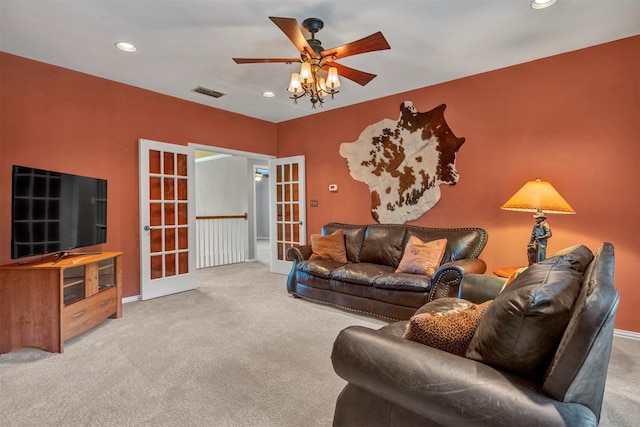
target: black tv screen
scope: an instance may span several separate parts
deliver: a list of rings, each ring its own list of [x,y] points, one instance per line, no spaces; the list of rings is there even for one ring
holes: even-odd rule
[[[12,259],[38,255],[42,255],[105,243],[107,236],[107,180],[14,165],[12,173],[12,204],[11,255]]]

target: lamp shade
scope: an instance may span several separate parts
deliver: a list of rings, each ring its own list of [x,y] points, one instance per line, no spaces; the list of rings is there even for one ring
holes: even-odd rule
[[[560,214],[575,214],[574,210],[549,182],[537,178],[535,181],[529,181],[518,190],[501,208],[507,210],[529,212],[538,212]]]
[[[313,72],[312,74],[311,64],[308,62],[302,62],[301,67],[299,75],[300,82],[306,84],[311,83],[314,81]]]
[[[299,78],[299,74],[297,73],[292,73],[289,85],[287,89],[290,92],[297,93],[302,91],[301,82],[300,84]]]
[[[330,67],[328,71],[328,74],[326,82],[327,86],[328,86],[333,89],[339,87],[340,85],[337,69],[336,67]]]

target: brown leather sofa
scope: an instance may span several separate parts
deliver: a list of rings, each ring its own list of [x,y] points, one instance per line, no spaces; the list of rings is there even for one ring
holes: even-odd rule
[[[294,262],[287,283],[288,292],[294,296],[329,304],[394,320],[402,320],[410,318],[416,310],[430,300],[441,296],[449,292],[456,293],[464,273],[484,273],[487,264],[478,258],[488,239],[486,231],[480,228],[429,228],[406,225],[384,224],[358,225],[330,223],[322,226],[322,235],[329,235],[340,229],[344,229],[347,265],[328,260],[309,260],[312,250],[311,245],[290,247],[286,255]],[[447,246],[440,266],[432,276],[395,272],[401,260],[406,243],[412,235],[426,242],[446,238]]]
[[[619,295],[613,284],[614,270],[614,253],[612,244],[604,243],[578,278],[572,307],[568,310],[566,325],[559,332],[557,344],[549,334],[529,345],[549,346],[549,358],[538,375],[516,373],[509,363],[520,363],[522,358],[505,359],[506,367],[495,367],[498,362],[486,363],[471,358],[470,350],[484,325],[506,341],[512,339],[509,332],[516,322],[496,322],[490,310],[494,304],[505,299],[509,302],[523,287],[510,289],[520,277],[501,292],[505,279],[490,276],[470,275],[463,279],[459,297],[478,303],[493,298],[481,320],[464,358],[402,337],[408,322],[396,322],[377,330],[354,326],[343,330],[335,341],[332,356],[334,371],[348,383],[338,398],[334,418],[334,426],[566,426],[597,426],[599,421]],[[546,314],[561,300],[567,301],[567,290],[557,294],[549,293],[540,286],[529,298],[542,309],[538,315],[523,321],[543,322]],[[563,265],[564,271],[555,270],[548,274],[543,285],[552,284],[551,289],[561,283],[559,274],[575,267]],[[531,328],[522,327],[517,338],[527,341],[535,338]],[[420,308],[423,313],[429,306],[444,300],[438,300]],[[509,309],[524,303],[516,299]]]

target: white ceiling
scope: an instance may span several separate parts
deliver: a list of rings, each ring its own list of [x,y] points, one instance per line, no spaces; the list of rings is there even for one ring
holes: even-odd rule
[[[533,11],[528,0],[350,0],[314,1],[306,0],[254,1],[232,0],[0,0],[0,50],[6,52],[275,123],[315,113],[306,97],[294,105],[286,91],[289,75],[300,66],[293,64],[235,64],[231,57],[296,57],[298,53],[292,43],[267,17],[271,16],[296,18],[300,24],[305,18],[316,17],[324,20],[324,29],[317,34],[325,49],[342,45],[381,30],[392,49],[349,57],[339,62],[343,65],[379,75],[364,87],[344,79],[335,100],[326,100],[323,110],[333,109],[602,43],[640,34],[640,0],[559,0],[553,7]],[[128,54],[115,49],[114,41],[130,41],[138,47],[138,52]],[[190,91],[198,85],[227,94],[216,99]],[[276,98],[265,98],[260,94],[267,90],[275,91]]]

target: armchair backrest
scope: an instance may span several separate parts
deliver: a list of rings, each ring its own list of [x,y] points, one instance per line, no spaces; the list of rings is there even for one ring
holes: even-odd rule
[[[579,403],[589,407],[599,419],[613,337],[614,319],[619,303],[619,295],[614,285],[614,250],[610,243],[605,242],[600,247],[591,263],[585,272],[580,293],[575,303],[572,316],[556,352],[546,372],[543,385],[544,391],[556,400]]]

